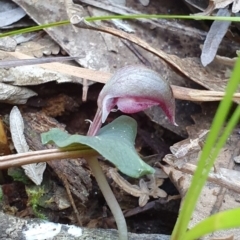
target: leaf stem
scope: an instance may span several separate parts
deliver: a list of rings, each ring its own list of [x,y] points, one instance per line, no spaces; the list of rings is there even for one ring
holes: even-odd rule
[[[111,189],[103,172],[96,156],[91,157],[87,158],[87,161],[92,171],[105,199],[113,215],[117,225],[119,233],[119,240],[126,240],[128,239],[127,228],[126,222],[124,216],[120,207]]]

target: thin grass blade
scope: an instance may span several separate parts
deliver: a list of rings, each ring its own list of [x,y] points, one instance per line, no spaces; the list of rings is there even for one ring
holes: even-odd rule
[[[222,129],[224,123],[232,103],[232,97],[237,88],[240,81],[240,58],[238,58],[233,72],[230,80],[227,86],[225,96],[220,104],[216,114],[213,121],[211,128],[201,155],[199,160],[197,169],[192,179],[191,185],[186,195],[181,211],[173,232],[171,240],[184,239],[185,232],[187,232],[187,228],[201,191],[206,181],[209,172],[214,163],[216,156],[217,152],[212,155],[212,151],[216,146],[216,142]],[[212,157],[215,156],[215,158]]]
[[[240,213],[240,208],[236,208],[238,209],[234,209],[218,213],[209,217],[198,224],[195,227],[188,231],[184,238],[184,240],[189,240],[198,239],[202,236],[213,232],[219,230],[228,229],[238,227],[240,226],[240,217],[239,219]]]

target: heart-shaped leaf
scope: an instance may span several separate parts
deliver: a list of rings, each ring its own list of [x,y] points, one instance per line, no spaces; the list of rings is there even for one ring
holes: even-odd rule
[[[87,145],[99,152],[103,157],[107,159],[112,163],[123,173],[131,177],[138,178],[146,174],[150,174],[154,172],[154,169],[144,162],[138,155],[134,147],[134,143],[137,131],[137,124],[135,120],[127,116],[121,116],[115,120],[111,123],[102,128],[97,136],[93,136],[71,135],[59,129],[52,129],[48,132],[42,134],[42,140],[43,144],[50,142],[54,142],[59,148],[64,148],[78,144],[81,145]]]

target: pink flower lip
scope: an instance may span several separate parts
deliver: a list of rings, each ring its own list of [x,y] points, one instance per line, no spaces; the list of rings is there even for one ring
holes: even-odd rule
[[[167,106],[164,103],[154,99],[149,99],[138,97],[123,97],[115,98],[107,97],[103,100],[102,117],[102,122],[103,124],[106,120],[109,114],[114,107],[117,106],[117,109],[123,112],[124,113],[129,113],[127,114],[136,113],[145,110],[153,106],[154,106],[158,105],[162,107],[167,116],[173,124],[177,126],[177,125],[173,116],[168,110]]]

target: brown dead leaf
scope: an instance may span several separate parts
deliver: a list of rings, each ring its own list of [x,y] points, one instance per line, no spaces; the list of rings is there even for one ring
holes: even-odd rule
[[[45,36],[39,39],[34,40],[26,42],[21,44],[16,47],[16,51],[19,52],[24,53],[30,56],[33,56],[39,58],[44,56],[42,55],[52,55],[50,54],[57,55],[60,51],[60,47],[47,35],[45,35]]]
[[[0,153],[1,157],[3,155],[7,155],[11,153],[11,150],[10,150],[8,141],[5,129],[4,124],[1,118],[0,121]]]
[[[163,198],[167,197],[167,193],[163,190],[159,188],[163,183],[163,179],[158,179],[157,176],[158,175],[150,176],[150,180],[151,181],[147,182],[143,179],[140,179],[139,183],[139,187],[138,185],[132,185],[121,176],[119,174],[116,169],[110,167],[109,172],[109,173],[111,177],[114,181],[121,188],[126,192],[132,195],[132,196],[139,197],[139,206],[142,207],[146,205],[150,197],[151,196],[155,198]]]
[[[12,141],[17,152],[18,153],[25,153],[29,152],[29,147],[26,141],[26,139],[24,133],[24,123],[21,112],[20,111],[17,107],[18,106],[14,106],[11,111],[9,115],[9,122],[10,130],[12,138]],[[41,185],[43,178],[43,174],[46,168],[46,162],[41,162],[43,163],[36,163],[25,165],[22,166],[26,175],[37,185]]]
[[[212,12],[216,9],[221,9],[225,8],[231,4],[232,4],[232,12],[235,13],[239,12],[240,8],[240,2],[237,0],[210,0],[209,3],[208,7],[201,13],[198,14],[201,15],[211,15]]]
[[[64,94],[59,94],[59,95],[52,97],[47,100],[46,106],[43,107],[42,112],[44,112],[47,116],[54,117],[60,116],[64,113],[67,112],[71,112],[75,111],[77,107],[79,107],[78,103],[72,98],[71,97]]]
[[[10,85],[22,86],[33,85],[38,85],[42,83],[45,83],[53,81],[62,82],[81,82],[81,78],[72,76],[67,76],[57,72],[56,69],[61,69],[61,63],[56,63],[51,66],[53,66],[53,70],[47,70],[43,68],[39,67],[42,66],[43,65],[44,66],[48,64],[42,64],[39,66],[38,65],[24,66],[5,68],[0,68],[0,73],[1,81],[9,84],[5,84],[11,88],[15,87]],[[21,53],[17,53],[17,52],[12,53],[1,51],[0,52],[0,59],[4,60],[6,59],[10,60],[8,59],[14,60],[15,56],[19,57],[20,55],[22,59],[32,59],[29,56]],[[24,88],[18,88],[20,89],[24,90]],[[63,65],[67,67],[69,65]],[[64,71],[67,72],[67,70]]]
[[[198,58],[186,58],[182,59],[177,56],[168,54],[163,51],[159,49],[156,49],[151,46],[145,41],[135,36],[136,35],[126,33],[112,28],[104,27],[94,27],[87,25],[79,25],[74,25],[83,28],[88,28],[93,30],[106,32],[114,35],[128,40],[140,46],[146,50],[152,53],[161,58],[171,65],[175,69],[179,71],[194,81],[207,88],[211,90],[220,91],[224,89],[228,80],[225,76],[226,67],[212,65],[206,68],[202,67],[202,66]],[[80,63],[84,66],[88,67],[95,69],[106,69],[106,66],[112,66],[112,62],[111,65],[109,61],[106,65],[104,61],[110,60],[102,57],[101,64],[105,64],[105,68],[99,67],[99,60],[98,65],[94,66],[87,66],[84,64],[85,59],[80,60]],[[38,22],[42,24],[43,20],[41,15],[38,11],[38,5],[33,5],[36,9],[31,13]],[[15,0],[15,2],[21,5],[27,12],[30,7],[29,3],[27,1]],[[54,29],[54,33],[52,29],[46,31],[52,36],[56,34],[55,31],[56,31],[62,28],[60,27]],[[80,29],[84,36],[89,32],[84,29]],[[70,54],[76,56],[77,50],[72,48],[71,50],[74,51],[74,54]],[[58,2],[58,8],[62,8],[62,2]],[[97,52],[95,49],[94,52],[95,57],[97,56]],[[77,46],[75,43],[75,48],[80,44],[78,41]],[[98,49],[102,48],[100,47],[98,42]],[[63,34],[58,32],[59,36]],[[65,47],[70,48],[67,44]],[[33,11],[33,7],[31,4],[31,8]],[[72,39],[76,39],[75,35]],[[55,20],[51,18],[52,22]],[[79,20],[81,17],[79,15]],[[89,42],[82,39],[83,40],[86,42]]]
[[[214,3],[211,1],[209,1],[209,3],[206,9],[204,9],[204,3],[206,3],[206,1],[197,2],[192,0],[186,0],[186,2],[187,2],[192,6],[202,11],[202,12],[194,14],[197,15],[211,15],[211,14],[214,10]],[[203,4],[203,6],[200,6],[200,4]]]
[[[4,83],[0,83],[0,101],[3,102],[11,104],[25,104],[30,97],[38,95],[33,91],[24,87],[12,86]],[[3,72],[0,72],[0,77],[4,76],[1,73]]]
[[[200,151],[201,149],[200,142],[203,142],[206,137],[209,130],[200,130],[199,135],[197,138],[193,139],[188,139],[181,141],[181,144],[177,143],[170,147],[170,149],[172,153],[176,158],[180,158],[185,156],[190,152]],[[185,142],[186,140],[186,144]]]
[[[6,51],[15,51],[17,44],[17,43],[13,38],[9,37],[3,37],[5,38],[0,38],[0,49]]]
[[[8,26],[18,21],[23,18],[26,14],[23,9],[19,7],[13,3],[9,1],[1,1],[0,16],[0,28]]]
[[[211,0],[211,2],[213,2],[215,6],[215,8],[224,8],[235,1],[236,0]]]
[[[86,68],[110,72],[114,71],[116,67],[119,68],[126,64],[126,59],[130,59],[135,64],[139,63],[138,58],[128,50],[128,48],[123,45],[120,40],[115,38],[116,44],[118,47],[118,57],[116,57],[116,53],[108,51],[106,44],[102,37],[98,32],[94,32],[89,30],[81,29],[77,29],[77,34],[71,25],[61,26],[62,27],[44,29],[49,35],[53,39],[71,56],[81,56],[83,57],[77,61],[82,66]],[[39,24],[43,24],[47,22],[54,22],[68,19],[65,5],[63,0],[58,1],[58,5],[54,0],[50,0],[46,3],[35,2],[34,6],[30,0],[15,0],[14,2],[23,8],[31,18]],[[83,11],[79,13],[80,17],[89,16],[85,8]]]
[[[106,83],[111,76],[111,74],[109,73],[87,69],[80,67],[72,66],[67,64],[59,63],[46,63],[44,64],[38,64],[36,69],[32,66],[28,66],[31,68],[26,68],[28,71],[24,71],[25,75],[30,77],[26,79],[18,77],[19,78],[14,78],[14,73],[12,68],[8,69],[9,73],[2,72],[2,74],[7,74],[3,80],[14,85],[20,86],[33,85],[37,85],[41,83],[46,83],[52,81],[57,81],[58,83],[67,82],[74,82],[78,83],[82,82],[82,78],[102,83]],[[0,59],[12,59],[12,57],[15,59],[33,59],[25,54],[18,52],[8,52],[0,51]],[[34,79],[31,78],[31,74],[33,74],[34,70],[38,71],[39,75],[34,74]],[[43,78],[42,73],[46,73],[47,77]],[[14,68],[15,71],[18,71],[18,68]],[[50,71],[42,71],[46,69]],[[43,69],[39,69],[40,66]],[[52,74],[55,73],[55,76]],[[1,68],[0,73],[1,74]],[[29,75],[28,72],[29,71]]]
[[[80,29],[82,27],[100,31],[108,32],[112,34],[128,40],[142,47],[146,50],[154,54],[164,60],[168,63],[174,68],[178,70],[186,76],[197,83],[211,90],[216,90],[220,91],[225,89],[228,78],[225,77],[225,73],[228,69],[224,66],[213,64],[206,68],[202,67],[200,60],[197,58],[186,58],[182,59],[175,55],[168,54],[163,51],[159,49],[155,49],[147,43],[141,39],[133,35],[128,34],[111,28],[103,27],[94,27],[84,26],[80,25]],[[165,74],[162,75],[165,76]]]
[[[79,27],[88,28],[99,31],[108,32],[112,34],[128,40],[142,47],[146,50],[154,54],[164,60],[168,63],[174,68],[178,70],[185,75],[197,83],[209,89],[213,90],[217,90],[219,91],[225,89],[228,80],[225,76],[225,72],[227,71],[227,68],[218,64],[213,64],[207,68],[203,68],[198,58],[186,58],[182,59],[175,55],[168,54],[163,51],[159,49],[155,49],[143,40],[133,35],[128,34],[111,28],[105,27],[96,27],[80,25]],[[167,74],[163,73],[163,77]]]
[[[233,3],[232,8],[232,12],[235,13],[239,12],[240,8],[240,2],[237,0],[210,0],[212,1],[214,5],[214,9],[217,9],[224,8]]]
[[[102,220],[102,218],[98,218],[100,219],[94,219],[90,221],[87,225],[87,227],[91,229],[91,228],[95,228],[99,227],[100,224]]]

